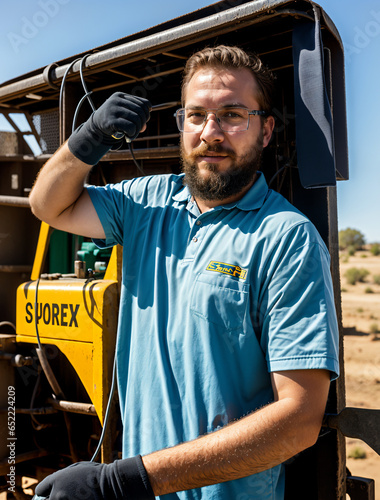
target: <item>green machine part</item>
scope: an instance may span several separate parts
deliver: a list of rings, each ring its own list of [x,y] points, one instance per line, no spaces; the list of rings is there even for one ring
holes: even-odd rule
[[[49,247],[48,273],[54,273],[69,274],[74,272],[74,262],[76,259],[76,253],[83,243],[84,237],[73,235],[64,231],[54,230],[50,236]]]
[[[91,269],[97,272],[105,272],[107,264],[111,256],[112,248],[101,249],[96,246],[93,242],[83,242],[80,249],[77,253],[77,260],[80,260],[86,262],[86,269]]]
[[[104,272],[111,255],[112,248],[100,249],[92,242],[88,241],[84,241],[84,237],[57,230],[54,230],[50,237],[49,248],[49,263],[48,265],[49,273],[54,273],[69,274],[74,272],[74,261],[78,260],[86,262],[86,269],[91,269],[96,272]]]

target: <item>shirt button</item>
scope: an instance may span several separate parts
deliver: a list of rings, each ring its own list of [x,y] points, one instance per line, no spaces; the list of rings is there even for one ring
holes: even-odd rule
[[[197,237],[193,237],[192,241],[195,243],[199,240],[198,239]]]
[[[203,223],[199,220],[197,220],[196,223],[197,226],[199,226]]]

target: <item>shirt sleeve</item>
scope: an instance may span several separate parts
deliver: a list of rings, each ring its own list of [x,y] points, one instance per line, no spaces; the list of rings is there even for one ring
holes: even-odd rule
[[[339,376],[339,337],[330,269],[330,258],[327,249],[311,223],[302,223],[288,231],[276,244],[264,273],[261,298],[259,307],[262,327],[261,345],[265,353],[269,372],[299,369],[326,369],[330,371],[332,380]]]
[[[133,209],[133,204],[128,195],[130,181],[124,181],[118,184],[111,184],[104,186],[88,186],[86,187],[104,230],[106,237],[104,240],[98,239],[93,240],[95,244],[101,248],[109,247],[118,244],[123,245],[123,236],[125,229],[125,224],[128,211]]]

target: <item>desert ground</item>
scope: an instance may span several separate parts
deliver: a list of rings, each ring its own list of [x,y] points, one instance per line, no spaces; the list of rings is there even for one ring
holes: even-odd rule
[[[342,252],[340,259],[340,266],[342,297],[342,310],[344,333],[344,346],[346,397],[346,406],[380,409],[380,284],[376,284],[380,276],[380,256],[374,256],[368,251],[357,251],[353,257]],[[375,479],[375,500],[380,500],[380,457],[371,448],[361,441],[347,438],[347,466],[352,475],[366,477]],[[349,284],[345,276],[347,270],[354,267],[360,269],[366,269],[369,273],[363,282],[358,282],[354,285]],[[363,458],[352,458],[358,456]]]

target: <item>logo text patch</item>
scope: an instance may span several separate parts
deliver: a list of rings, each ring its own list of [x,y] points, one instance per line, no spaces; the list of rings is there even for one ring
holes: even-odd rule
[[[240,279],[245,280],[247,275],[247,270],[240,267],[240,266],[228,264],[222,262],[214,261],[210,261],[206,269],[212,271],[221,273],[226,274],[230,276],[236,277]]]

